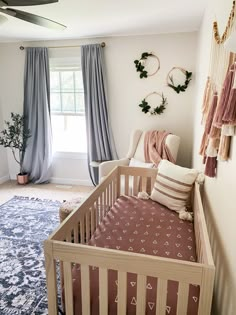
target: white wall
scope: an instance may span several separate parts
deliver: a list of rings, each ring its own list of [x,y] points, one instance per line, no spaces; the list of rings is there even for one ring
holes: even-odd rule
[[[4,119],[9,119],[11,111],[22,113],[23,109],[23,88],[24,66],[24,61],[25,53],[19,49],[20,43],[13,43],[11,44],[2,44],[0,47],[1,52],[0,69],[2,75],[0,77],[0,86],[3,115]],[[91,185],[87,167],[87,159],[83,156],[78,156],[65,154],[62,156],[55,156],[53,162],[53,175],[52,181],[59,183],[72,184]],[[15,179],[16,175],[19,171],[18,166],[15,162],[10,151],[8,151],[8,158],[10,177],[11,179]]]
[[[7,158],[7,153],[6,149],[1,146],[0,147],[0,184],[1,184],[9,179],[9,172]],[[0,129],[1,131],[4,127],[2,114],[1,101],[1,97],[0,100]]]
[[[165,129],[181,137],[181,144],[179,153],[178,164],[190,166],[191,160],[193,125],[193,116],[192,111],[194,102],[195,68],[197,33],[182,33],[178,34],[143,36],[90,39],[64,41],[1,44],[2,57],[0,63],[0,70],[5,75],[0,77],[0,86],[2,98],[4,120],[8,118],[11,111],[22,112],[23,94],[23,83],[24,51],[19,50],[19,45],[30,46],[78,45],[106,41],[105,56],[106,60],[110,118],[118,154],[121,158],[127,153],[130,133],[134,128],[147,129]],[[59,182],[89,184],[89,178],[86,159],[65,158],[55,157],[53,165],[53,180]],[[179,95],[165,85],[166,75],[173,66],[180,66],[185,68],[189,71],[193,71],[193,78],[187,91]],[[142,113],[138,105],[145,96],[152,91],[163,92],[168,99],[167,109],[162,115],[149,117]],[[134,60],[139,59],[143,51],[154,52],[160,58],[161,69],[155,76],[140,80],[135,69]],[[8,157],[11,178],[15,178],[17,169],[10,153]],[[159,105],[159,98],[153,101],[155,106]]]
[[[11,112],[22,112],[23,92],[23,79],[24,61],[24,57],[21,52],[18,48],[18,45],[13,45],[8,47],[6,46],[1,46],[0,51],[1,51],[0,72],[1,70],[0,83],[0,90],[3,119],[9,121]],[[9,169],[11,179],[16,179],[16,174],[19,173],[19,168],[17,163],[13,159],[11,151],[8,148],[7,152]]]
[[[236,230],[235,226],[236,218],[236,196],[235,194],[236,180],[235,172],[236,168],[236,136],[232,140],[230,158],[228,162],[218,162],[217,178],[207,178],[204,187],[204,203],[210,237],[216,268],[216,276],[213,303],[213,315],[230,315],[235,314],[236,304],[236,248],[235,244],[236,238]],[[213,20],[217,20],[222,35],[230,12],[232,4],[232,0],[218,0],[216,1],[211,1],[208,10],[206,11],[199,36],[199,46],[197,68],[197,89],[195,113],[194,134],[193,166],[199,169],[203,169],[202,158],[198,155],[203,129],[200,124],[201,118],[201,110],[204,87],[207,75],[210,55],[212,28]]]
[[[107,47],[105,48],[108,73],[108,80],[109,102],[111,117],[111,121],[118,153],[122,157],[127,153],[129,136],[133,129],[164,129],[180,136],[181,140],[178,162],[181,165],[190,166],[191,161],[193,122],[193,114],[192,114],[194,99],[196,52],[196,33],[186,33],[182,34],[176,34],[149,36],[114,38],[107,40]],[[166,75],[173,66],[181,66],[189,71],[193,71],[193,79],[186,92],[179,95],[170,88],[166,86]],[[163,114],[159,116],[148,116],[142,113],[138,105],[147,94],[154,91],[163,92],[169,101]],[[141,53],[146,51],[153,52],[160,58],[161,68],[157,74],[146,79],[140,79],[134,65],[134,60],[140,58]],[[153,104],[158,105],[160,101],[157,97]]]
[[[1,146],[0,147],[0,184],[8,180],[9,178],[9,172],[7,158],[7,153],[6,149]],[[2,96],[0,92],[0,132],[4,127],[2,110]],[[0,60],[2,57],[2,52],[0,48]],[[4,74],[0,75],[3,76],[3,75]]]

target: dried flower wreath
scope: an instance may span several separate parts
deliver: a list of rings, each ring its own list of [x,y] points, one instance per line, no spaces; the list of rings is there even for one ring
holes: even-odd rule
[[[167,75],[166,82],[167,80],[167,85],[172,88],[175,92],[179,94],[181,92],[185,92],[191,80],[192,74],[192,72],[188,72],[188,71],[180,67],[173,67],[169,72]],[[177,84],[179,85],[175,85],[173,77],[174,76],[170,74],[176,69],[180,70],[185,76],[185,81],[183,85]]]
[[[134,61],[137,73],[138,72],[140,72],[140,78],[147,78],[148,76],[152,76],[157,73],[160,68],[160,61],[158,57],[154,54],[152,53],[144,52],[143,54],[142,52],[141,58],[138,60],[136,60]],[[152,57],[156,59],[158,64],[157,67],[157,68],[153,73],[149,74],[145,68],[145,64],[148,57]]]
[[[142,108],[142,112],[149,115],[159,115],[163,113],[163,111],[167,108],[165,107],[168,103],[167,102],[167,98],[164,97],[164,95],[157,92],[153,92],[149,94],[144,98],[139,106],[140,107]],[[153,108],[148,104],[147,99],[149,96],[153,95],[155,94],[161,97],[162,101],[160,105]]]

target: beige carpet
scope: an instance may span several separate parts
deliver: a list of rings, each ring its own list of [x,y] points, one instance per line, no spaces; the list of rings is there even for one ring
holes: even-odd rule
[[[21,196],[38,198],[43,199],[48,199],[61,201],[79,197],[86,199],[94,188],[95,187],[81,186],[62,185],[56,184],[41,184],[37,185],[33,184],[23,185],[18,185],[16,181],[9,181],[0,185],[0,204],[2,204],[9,200],[14,196]]]

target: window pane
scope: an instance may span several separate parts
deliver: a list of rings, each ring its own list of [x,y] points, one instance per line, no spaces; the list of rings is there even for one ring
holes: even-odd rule
[[[52,115],[51,120],[52,118],[53,143],[54,151],[69,152],[87,152],[86,131],[85,116],[74,116]]]
[[[61,71],[61,90],[64,91],[74,91],[74,82],[73,71]]]
[[[86,133],[86,129],[84,111],[84,92],[83,87],[82,72],[76,69],[66,69],[61,68],[56,71],[51,71],[50,76],[51,89],[50,90],[51,102],[53,139],[54,145],[54,151],[71,152],[87,152]],[[84,116],[73,115],[78,113]],[[55,115],[59,113],[61,115]],[[71,116],[65,115],[70,114]]]
[[[65,112],[75,112],[75,106],[74,93],[62,93],[62,111]]]
[[[75,87],[77,92],[77,90],[79,91],[83,91],[84,88],[83,87],[82,71],[76,71],[75,74]]]
[[[76,113],[83,113],[85,112],[84,103],[84,93],[77,93],[75,94],[76,100]]]
[[[50,96],[51,110],[53,112],[61,112],[61,104],[60,93],[57,93],[51,92]]]
[[[51,91],[53,91],[58,92],[60,89],[59,74],[59,72],[57,71],[52,71],[50,74],[50,87]]]

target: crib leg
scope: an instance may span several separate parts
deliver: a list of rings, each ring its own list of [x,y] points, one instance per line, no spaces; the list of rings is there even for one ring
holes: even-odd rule
[[[45,240],[44,245],[45,264],[46,272],[47,288],[48,298],[48,314],[51,315],[56,315],[58,314],[57,309],[58,309],[57,300],[57,289],[56,268],[56,264],[54,258],[53,260],[52,247],[52,242],[50,241],[46,241]]]

